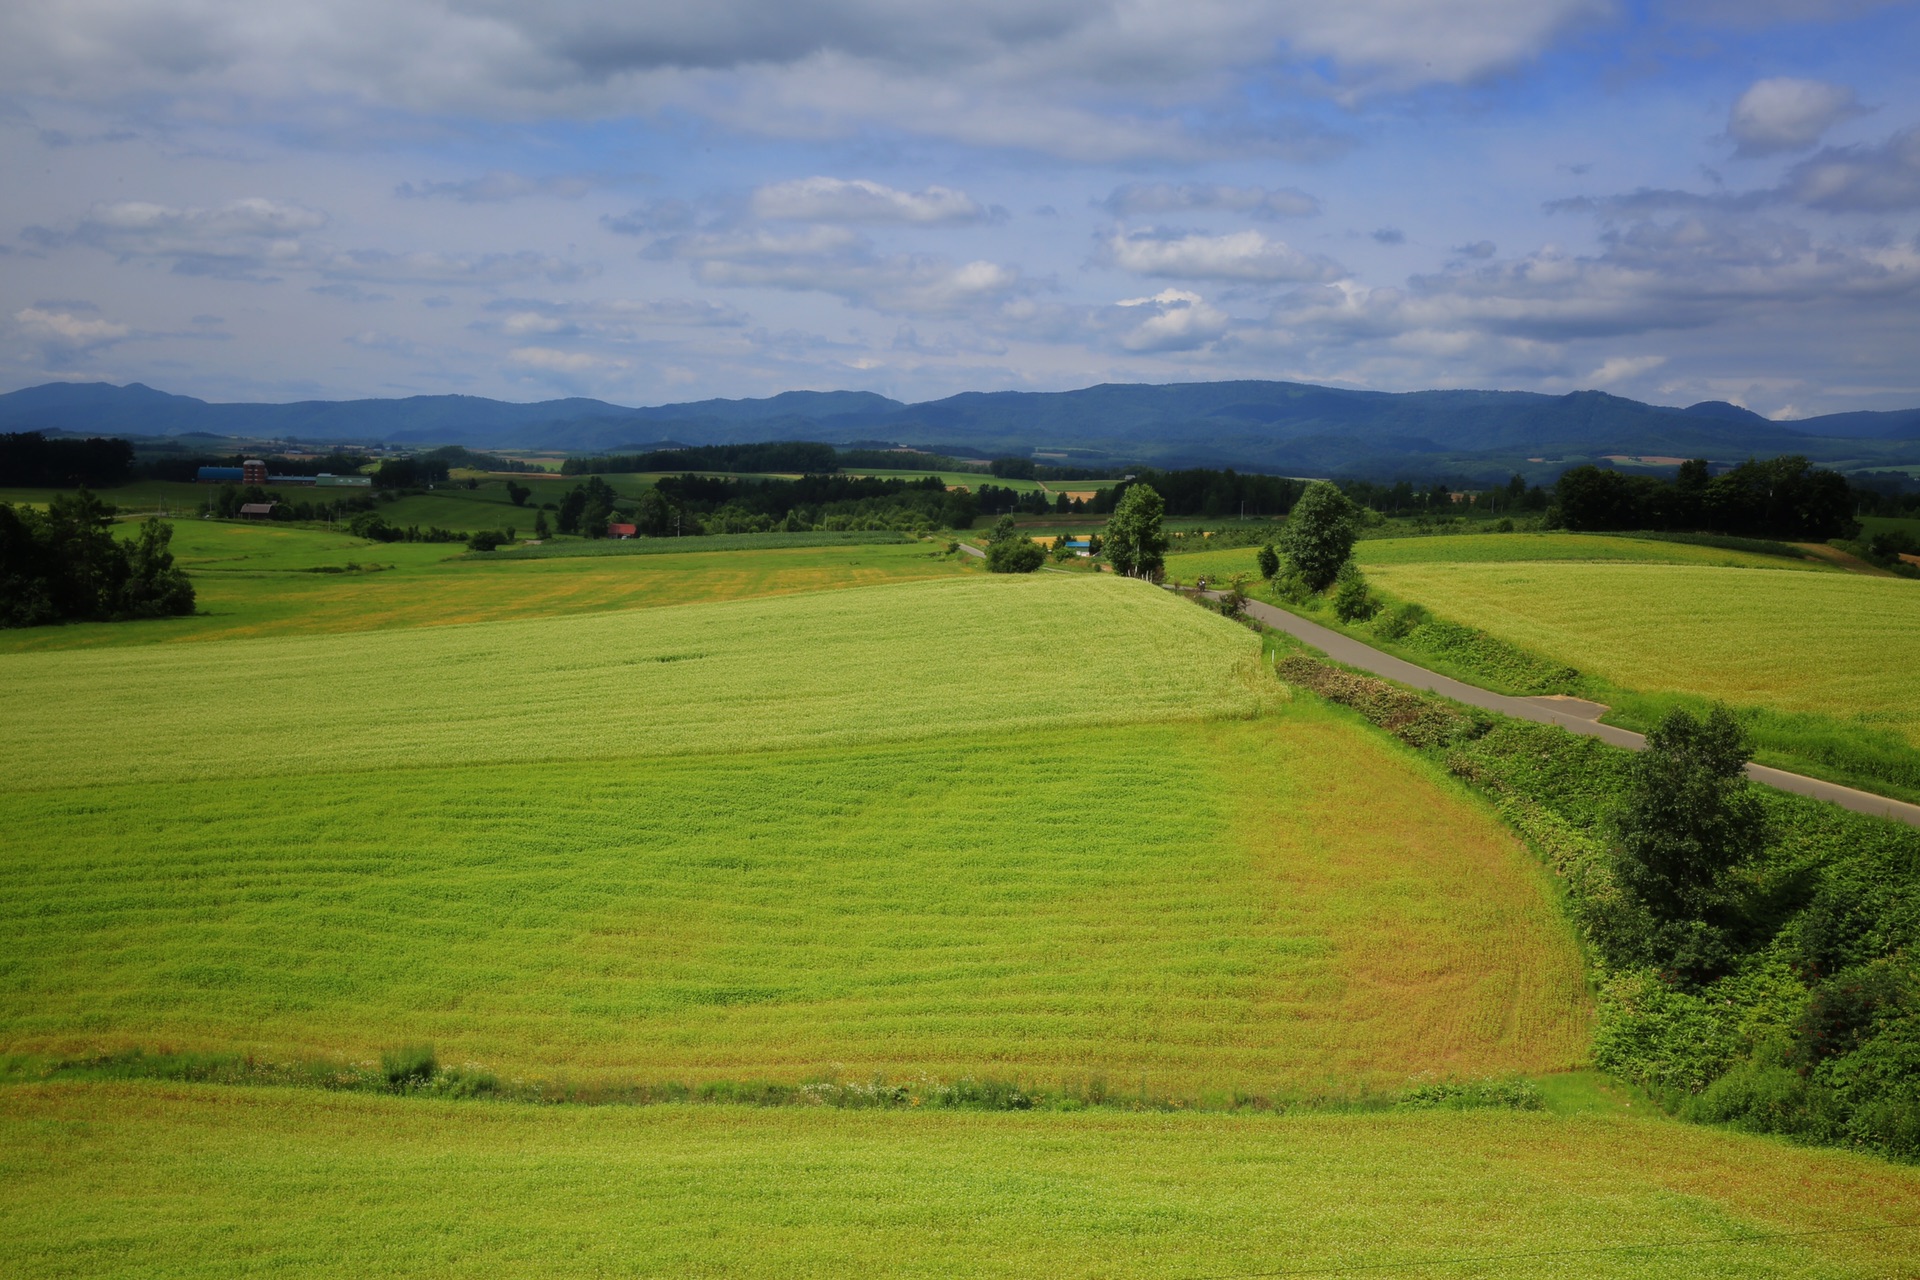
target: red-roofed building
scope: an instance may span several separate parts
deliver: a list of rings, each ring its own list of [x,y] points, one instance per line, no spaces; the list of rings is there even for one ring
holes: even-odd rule
[[[608,527],[608,533],[610,537],[621,539],[631,538],[637,535],[637,526],[633,524],[610,523]]]

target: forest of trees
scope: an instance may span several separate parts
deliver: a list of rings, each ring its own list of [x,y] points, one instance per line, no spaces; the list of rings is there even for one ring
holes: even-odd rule
[[[190,614],[196,597],[187,576],[174,566],[170,549],[171,525],[159,520],[146,520],[132,539],[116,539],[111,531],[115,509],[84,488],[74,494],[56,494],[46,511],[0,503],[0,627],[23,627],[70,621],[113,621]]]
[[[1682,463],[1674,480],[1637,476],[1591,466],[1573,468],[1561,476],[1555,490],[1556,506],[1565,528],[1578,531],[1636,530],[1700,532],[1801,541],[1820,541],[1853,535],[1859,529],[1854,518],[1856,496],[1843,475],[1813,466],[1805,457],[1786,456],[1763,460],[1750,460],[1716,477],[1704,459]]]
[[[948,490],[937,476],[913,480],[810,473],[795,480],[759,480],[741,476],[666,475],[635,499],[624,498],[596,474],[570,491],[557,506],[557,531],[603,537],[609,520],[616,515],[635,524],[641,536],[872,528],[970,528],[980,512],[980,502],[973,494]]]
[[[0,433],[0,485],[50,488],[105,487],[123,483],[133,475],[134,450],[128,441],[115,438],[49,439],[39,432]]]

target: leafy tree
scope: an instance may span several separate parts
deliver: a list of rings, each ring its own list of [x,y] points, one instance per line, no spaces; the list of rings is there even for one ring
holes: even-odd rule
[[[466,542],[467,547],[473,551],[490,552],[498,548],[505,539],[499,531],[476,531],[469,536]]]
[[[1653,919],[1653,961],[1695,977],[1712,974],[1731,956],[1726,935],[1739,913],[1736,873],[1761,854],[1768,837],[1764,812],[1743,773],[1751,749],[1743,729],[1725,707],[1717,706],[1702,720],[1675,709],[1647,735],[1647,749],[1630,762],[1628,790],[1613,820],[1618,839],[1616,870],[1621,883]]]
[[[1350,500],[1328,481],[1316,481],[1309,485],[1293,508],[1280,536],[1279,551],[1312,590],[1321,591],[1331,584],[1350,556],[1355,536],[1355,510]]]
[[[995,477],[1002,478],[1033,479],[1035,473],[1036,463],[1030,458],[1008,456],[994,459],[989,463],[989,470]]]
[[[1280,559],[1273,545],[1269,543],[1261,548],[1257,556],[1257,563],[1261,577],[1265,580],[1270,581],[1278,574],[1280,566]]]
[[[533,532],[536,539],[545,540],[550,536],[551,530],[544,511],[537,511]]]
[[[1017,535],[1016,525],[1011,515],[1003,515],[996,522],[989,534],[987,539],[989,546],[1013,540]]]
[[[524,506],[533,491],[528,487],[509,479],[506,483],[506,491],[511,503],[516,506]]]
[[[987,561],[989,571],[999,573],[1030,573],[1039,569],[1045,561],[1046,551],[1040,544],[1027,537],[1011,537],[989,543]]]
[[[1149,484],[1130,485],[1114,509],[1105,531],[1102,550],[1117,572],[1154,579],[1163,569],[1168,539],[1164,529],[1164,501]]]
[[[110,531],[115,509],[83,488],[73,495],[55,495],[45,513],[0,503],[0,626],[31,626],[73,620],[113,621],[191,613],[195,599],[191,583],[174,565],[169,549],[171,525],[149,520],[131,540],[116,539]]]

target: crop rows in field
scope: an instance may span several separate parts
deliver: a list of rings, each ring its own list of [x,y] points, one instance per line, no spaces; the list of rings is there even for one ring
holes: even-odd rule
[[[1377,1274],[1643,1278],[1860,1277],[1905,1274],[1918,1179],[1911,1170],[1729,1133],[1627,1118],[1475,1113],[1317,1116],[988,1115],[668,1108],[589,1110],[508,1105],[483,1107],[186,1086],[43,1086],[0,1092],[0,1268],[18,1274],[173,1277],[240,1273],[268,1256],[283,1274],[698,1275],[1193,1276],[1354,1271]],[[537,1203],[537,1213],[486,1213],[475,1205]]]
[[[1920,583],[1832,573],[1771,573],[1687,565],[1540,563],[1377,565],[1374,577],[1387,592],[1637,692],[1685,693],[1735,704],[1854,718],[1920,740]]]
[[[6,803],[14,845],[0,930],[11,939],[0,998],[0,1049],[40,1052],[160,1045],[325,1057],[425,1038],[448,1057],[539,1078],[562,1074],[653,1083],[870,1074],[999,1075],[1050,1086],[1107,1072],[1180,1097],[1219,1087],[1268,1095],[1398,1088],[1423,1072],[1462,1077],[1566,1068],[1584,1055],[1589,1012],[1576,953],[1526,856],[1496,821],[1345,720],[1301,709],[1280,720],[1150,724],[786,752],[305,776],[237,787],[217,780],[15,793]]]
[[[1253,714],[1278,693],[1249,632],[1134,581],[1044,574],[1033,578],[971,577],[861,590],[530,621],[206,644],[10,655],[0,666],[0,705],[8,706],[15,761],[0,789],[558,759],[595,759],[920,737],[974,730]]]

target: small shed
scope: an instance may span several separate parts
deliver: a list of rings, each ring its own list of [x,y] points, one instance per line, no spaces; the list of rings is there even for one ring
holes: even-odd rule
[[[637,536],[637,526],[629,523],[610,523],[608,527],[609,536],[619,539],[628,539]]]
[[[255,519],[270,519],[277,504],[270,503],[247,503],[240,506],[239,513],[242,518]]]

